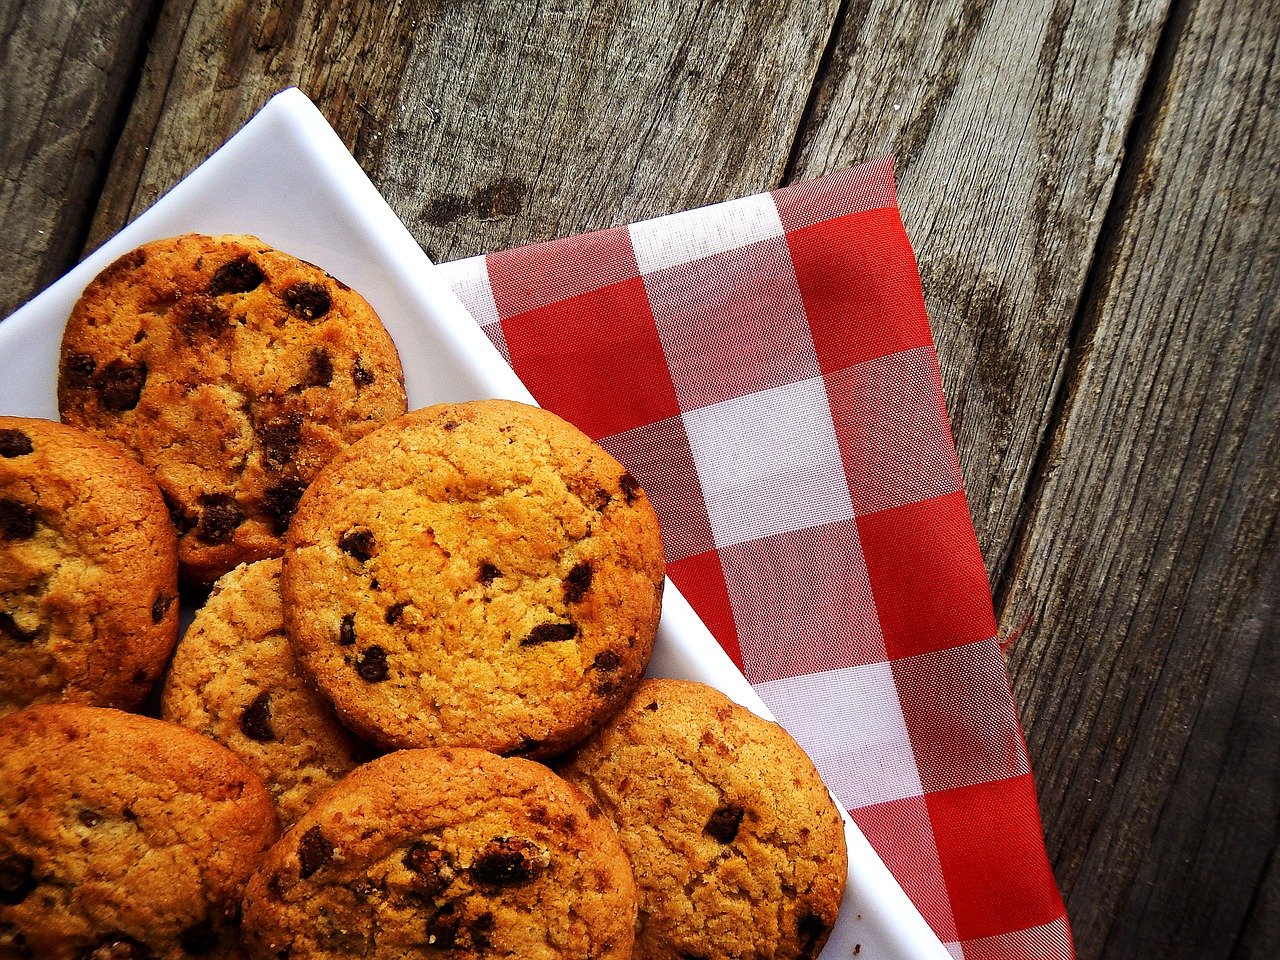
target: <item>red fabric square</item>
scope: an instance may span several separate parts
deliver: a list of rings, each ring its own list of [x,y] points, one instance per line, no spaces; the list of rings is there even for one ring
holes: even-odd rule
[[[640,275],[627,227],[617,227],[578,236],[554,240],[491,254],[485,258],[498,315],[503,319]]]
[[[637,277],[503,319],[502,325],[513,368],[540,404],[577,425],[594,439],[679,415],[679,407],[642,281]]]
[[[711,550],[668,563],[667,574],[735,664],[742,670],[742,658],[735,624],[717,552]]]
[[[946,889],[938,883],[941,867],[933,837],[933,829],[924,797],[914,796],[850,810],[851,816],[926,921],[943,942],[954,942],[957,938],[956,927]]]
[[[773,191],[771,195],[778,210],[781,223],[786,231],[793,231],[836,216],[897,205],[892,158],[882,157],[860,165],[838,170],[820,178],[795,184]]]
[[[1006,780],[984,783],[926,795],[936,848],[950,896],[957,931],[961,940],[976,939],[1043,925],[1065,914],[1047,859],[1032,777],[1028,774]]]
[[[997,633],[989,584],[962,490],[948,495],[864,516],[857,520],[865,562],[871,582],[889,660],[988,639]]]
[[[787,234],[796,275],[801,290],[820,367],[824,373],[911,348],[932,345],[919,276],[909,242],[896,208],[888,207],[821,222]]]

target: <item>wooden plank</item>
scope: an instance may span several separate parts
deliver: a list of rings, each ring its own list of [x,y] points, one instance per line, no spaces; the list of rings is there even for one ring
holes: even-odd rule
[[[283,7],[217,0],[182,0],[167,7],[146,71],[144,86],[113,164],[111,182],[94,222],[95,243],[120,227],[234,131],[272,91],[294,82],[313,97],[422,245],[439,260],[677,210],[770,187],[777,183],[837,8],[836,0],[724,5],[705,0],[661,3],[426,3],[299,3]]]
[[[896,154],[901,209],[917,254],[974,521],[994,583],[1003,575],[1033,461],[1049,423],[1067,357],[1069,335],[1094,246],[1111,196],[1126,137],[1165,16],[1168,0],[1120,0],[1104,4],[1075,4],[1065,0],[948,0],[903,4],[896,0],[856,0],[849,7],[827,75],[817,91],[791,175],[800,179],[881,153]]]
[[[0,215],[6,227],[0,234],[0,318],[6,316],[68,269],[78,255],[114,139],[118,118],[131,93],[136,66],[145,43],[145,30],[158,0],[123,3],[116,0],[15,0],[0,5],[0,130]]]
[[[1001,616],[1005,625],[1032,623],[1012,651],[1011,666],[1039,781],[1050,846],[1084,958],[1151,956],[1280,956],[1275,860],[1280,834],[1280,369],[1280,240],[1275,227],[1280,208],[1280,19],[1262,16],[1250,0],[1198,0],[1179,8],[1171,24],[1170,57],[1163,65],[1118,199],[1119,209],[1080,334],[1087,347],[1071,372],[1064,417],[1057,427]]]

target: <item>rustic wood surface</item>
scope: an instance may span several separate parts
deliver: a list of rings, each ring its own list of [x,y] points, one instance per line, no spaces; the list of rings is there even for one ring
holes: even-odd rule
[[[275,90],[296,83],[314,99],[427,252],[441,260],[661,214],[776,186],[887,152],[896,153],[904,218],[917,249],[972,511],[989,567],[1041,797],[1049,848],[1083,957],[1270,957],[1280,955],[1280,617],[1280,438],[1277,209],[1280,16],[1248,0],[914,0],[502,4],[296,0],[162,0],[126,3],[0,0],[4,47],[0,315],[28,298],[150,203],[232,134]]]

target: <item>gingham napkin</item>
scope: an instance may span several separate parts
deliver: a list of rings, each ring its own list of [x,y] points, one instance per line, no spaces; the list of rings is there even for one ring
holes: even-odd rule
[[[914,257],[897,210],[891,162],[886,159],[776,191],[631,225],[445,264],[443,274],[539,402],[601,441],[639,480],[657,507],[670,576],[778,718],[803,746],[923,915],[957,958],[1069,958],[1073,953],[1064,908],[1048,864],[1028,758],[997,639],[989,585],[967,509]]]

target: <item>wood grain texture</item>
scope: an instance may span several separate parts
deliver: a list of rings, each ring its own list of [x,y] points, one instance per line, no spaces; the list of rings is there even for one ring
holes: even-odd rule
[[[118,117],[128,106],[134,74],[156,0],[4,0],[0,5],[0,126],[0,217],[6,228],[0,232],[0,317],[4,317],[68,269],[76,260],[114,141]]]
[[[1093,250],[1123,157],[1123,147],[1166,12],[1167,0],[1124,0],[1102,4],[1054,0],[854,0],[849,7],[828,72],[816,94],[791,175],[802,178],[881,153],[896,154],[901,209],[916,250],[974,521],[993,582],[1000,581],[1037,448],[1046,433],[1068,353],[1068,340]]]
[[[1200,0],[1177,9],[1173,40],[1117,201],[1120,206],[1081,330],[1083,349],[1070,371],[1065,415],[1057,425],[1001,618],[1005,628],[1031,621],[1012,652],[1011,668],[1037,773],[1050,847],[1083,957],[1192,956],[1201,958],[1280,955],[1275,856],[1280,834],[1280,352],[1280,243],[1275,226],[1280,207],[1280,20],[1261,16],[1249,0]]]
[[[708,2],[602,3],[344,3],[224,4],[219,0],[173,0],[166,6],[135,109],[113,164],[110,185],[94,222],[93,241],[99,242],[144,208],[240,126],[270,94],[292,82],[311,95],[421,244],[435,259],[447,259],[668,212],[767,188],[777,183],[838,5],[832,0],[725,5]]]

